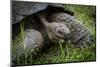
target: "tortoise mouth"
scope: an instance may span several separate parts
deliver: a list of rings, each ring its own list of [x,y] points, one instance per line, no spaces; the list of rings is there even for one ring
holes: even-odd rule
[[[66,41],[70,39],[70,34],[68,34],[61,37],[62,36],[56,36],[56,38],[60,40],[61,38],[61,40],[65,40]]]

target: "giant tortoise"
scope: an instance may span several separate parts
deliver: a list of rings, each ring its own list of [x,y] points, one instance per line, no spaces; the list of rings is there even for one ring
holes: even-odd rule
[[[45,45],[49,44],[49,43],[53,42],[53,43],[60,40],[66,40],[64,41],[69,40],[73,42],[71,43],[76,43],[80,44],[86,41],[91,39],[89,35],[91,35],[90,32],[86,31],[89,30],[83,26],[84,25],[76,22],[78,21],[73,18],[74,12],[69,11],[64,9],[64,5],[60,4],[58,4],[52,3],[54,4],[49,3],[45,3],[29,2],[17,1],[13,1],[12,4],[12,36],[13,34],[12,38],[16,40],[16,37],[18,37],[19,32],[22,32],[24,35],[24,38],[21,44],[23,44],[23,47],[18,47],[19,44],[16,44],[18,48],[16,48],[14,53],[12,53],[12,57],[14,58],[12,58],[14,61],[17,56],[21,56],[24,52],[25,49],[26,51],[31,48],[32,50],[32,54],[36,54],[37,51]],[[23,24],[24,22],[24,28],[23,32],[22,31],[21,24]]]

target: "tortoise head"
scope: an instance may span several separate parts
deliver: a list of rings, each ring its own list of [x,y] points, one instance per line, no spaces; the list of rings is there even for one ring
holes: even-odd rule
[[[65,40],[69,38],[70,31],[68,27],[63,23],[61,23],[53,22],[49,24],[49,30],[47,30],[51,33],[48,33],[51,40]]]

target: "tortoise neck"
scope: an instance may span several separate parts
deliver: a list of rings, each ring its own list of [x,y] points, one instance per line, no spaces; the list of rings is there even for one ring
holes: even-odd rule
[[[41,17],[41,19],[40,19],[44,26],[46,27],[50,24],[49,23],[46,19],[47,18]]]

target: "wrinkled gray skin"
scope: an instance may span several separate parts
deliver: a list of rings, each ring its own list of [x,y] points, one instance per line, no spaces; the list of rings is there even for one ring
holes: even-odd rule
[[[25,42],[24,47],[27,48],[34,48],[32,49],[37,48],[41,48],[43,46],[43,42],[44,40],[41,33],[39,31],[32,29],[26,29],[25,32],[25,39],[24,44]]]
[[[57,42],[61,40],[67,40],[68,38],[69,33],[70,35],[70,30],[69,29],[64,23],[54,22],[49,22],[46,18],[47,16],[46,15],[48,14],[44,13],[46,14],[43,13],[41,14],[38,15],[38,16],[42,24],[44,25],[46,34],[47,34],[49,39],[53,42]]]
[[[49,21],[52,22],[56,22],[63,23],[70,29],[71,33],[69,36],[70,36],[69,40],[70,39],[72,43],[81,45],[82,44],[86,43],[91,44],[92,44],[93,40],[94,40],[92,35],[90,31],[89,32],[88,28],[85,27],[84,24],[81,24],[83,23],[77,20],[72,16],[68,14],[60,12],[53,14],[50,16],[49,17]]]
[[[12,56],[12,60],[15,61],[17,58],[16,57],[20,56],[18,57],[23,56],[26,54],[28,53],[26,52],[29,52],[28,55],[29,53],[35,55],[37,51],[38,53],[39,49],[40,49],[44,46],[43,45],[44,40],[42,34],[38,31],[34,29],[26,29],[24,32],[24,38],[22,42],[23,43],[19,43],[21,44],[15,47],[17,48],[13,48],[15,49],[15,51]]]

